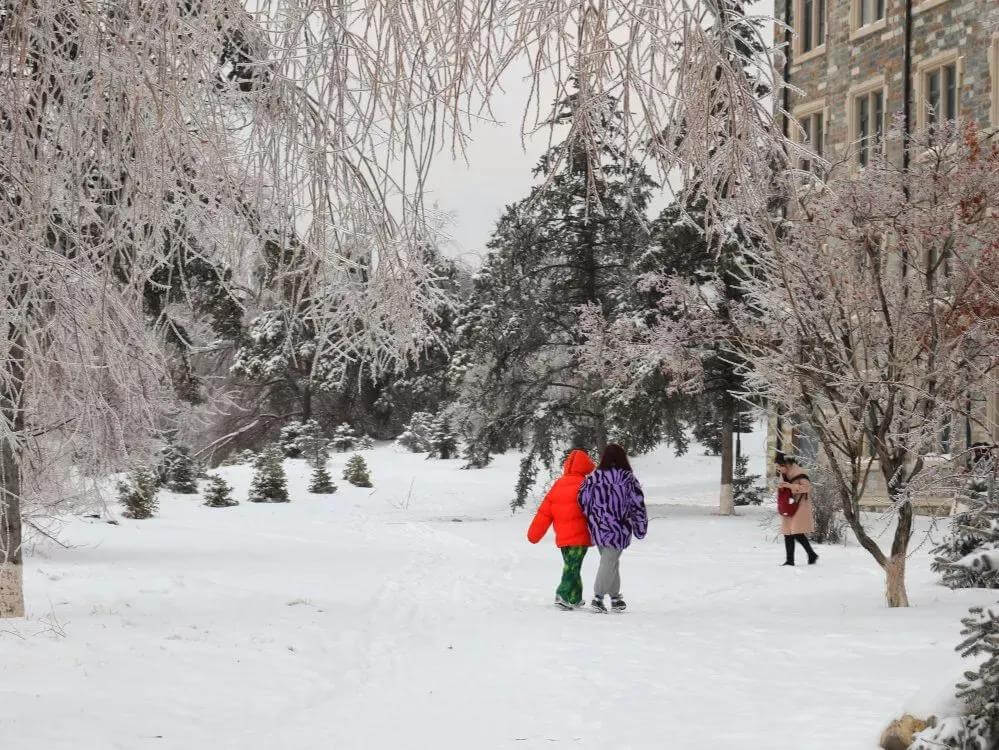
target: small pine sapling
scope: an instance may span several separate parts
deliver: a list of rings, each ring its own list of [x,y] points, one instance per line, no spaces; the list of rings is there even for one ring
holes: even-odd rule
[[[371,481],[367,464],[362,456],[355,454],[346,463],[343,473],[342,478],[355,486],[369,488],[373,486]]]
[[[157,485],[155,473],[146,467],[140,467],[131,471],[126,481],[119,481],[118,486],[119,499],[125,507],[123,517],[140,520],[152,518],[158,510],[157,493]]]
[[[308,489],[310,493],[317,494],[331,494],[337,491],[337,487],[334,483],[325,463],[316,463],[313,467]]]
[[[208,485],[204,494],[205,500],[204,505],[216,508],[237,506],[239,502],[232,497],[232,487],[223,479],[217,475],[208,475]]]
[[[758,484],[761,476],[749,474],[748,465],[749,457],[741,454],[736,460],[735,471],[733,477],[733,497],[735,506],[757,505],[762,504],[764,488]]]
[[[197,470],[193,459],[187,446],[171,446],[166,471],[166,487],[171,491],[183,494],[196,494],[198,490],[196,478]]]
[[[258,455],[254,465],[254,473],[249,492],[248,501],[258,503],[267,502],[274,503],[289,502],[289,497],[285,472],[282,463],[282,450],[276,446],[270,446]]]
[[[404,431],[396,440],[396,444],[414,453],[430,452],[431,447],[430,443],[433,424],[433,416],[427,412],[415,412],[412,416]]]
[[[338,452],[344,452],[355,449],[358,438],[356,431],[351,427],[349,423],[344,422],[337,427],[332,438],[332,447]]]
[[[358,438],[356,445],[356,450],[369,450],[374,448],[374,440],[370,435],[365,434]]]
[[[450,459],[457,453],[458,443],[458,438],[451,426],[449,418],[445,414],[441,414],[434,420],[430,438],[430,446],[429,457],[444,459]]]
[[[983,467],[970,478],[959,499],[963,509],[952,516],[948,534],[937,547],[933,548],[934,560],[930,567],[941,575],[942,582],[950,588],[999,588],[999,574],[992,563],[999,555],[999,506],[990,487],[987,467]]]
[[[308,422],[303,422],[298,419],[288,423],[282,428],[278,439],[278,443],[283,453],[284,457],[291,458],[300,458],[303,452],[302,439],[311,431],[318,431],[318,426],[313,419]]]

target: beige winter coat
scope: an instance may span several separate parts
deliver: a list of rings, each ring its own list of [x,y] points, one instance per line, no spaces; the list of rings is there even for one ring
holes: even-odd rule
[[[809,480],[802,475],[798,475],[803,478],[791,482],[794,496],[798,499],[799,507],[792,517],[781,517],[782,535],[810,534],[814,532],[815,528],[814,514],[811,499],[811,486]]]

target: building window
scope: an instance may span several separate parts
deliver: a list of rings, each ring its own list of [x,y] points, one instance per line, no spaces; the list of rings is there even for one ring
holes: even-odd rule
[[[880,87],[856,96],[854,100],[854,132],[858,150],[858,162],[861,167],[867,166],[876,154],[876,149],[880,148],[884,133],[884,91]]]
[[[854,0],[854,5],[855,27],[860,28],[884,20],[886,15],[886,0]]]
[[[802,145],[819,157],[823,157],[823,150],[825,134],[824,112],[820,110],[799,118],[799,123],[802,129]],[[800,166],[801,170],[816,172],[819,165],[809,158],[802,158]]]
[[[917,123],[919,127],[926,127],[932,130],[936,124],[956,120],[960,113],[961,61],[956,54],[950,53],[919,64],[917,80]]]
[[[796,31],[799,42],[799,53],[806,54],[820,47],[825,43],[826,29],[826,0],[798,0],[797,5],[799,23]]]

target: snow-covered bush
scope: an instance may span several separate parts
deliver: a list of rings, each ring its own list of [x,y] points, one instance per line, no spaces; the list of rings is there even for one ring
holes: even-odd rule
[[[443,413],[435,417],[430,436],[430,444],[429,457],[444,459],[450,459],[456,454],[458,445],[458,436],[452,428],[449,417]]]
[[[254,464],[254,473],[251,483],[248,498],[250,502],[286,502],[290,500],[287,487],[287,481],[282,462],[282,452],[277,446],[270,446],[259,454]]]
[[[813,508],[815,524],[815,530],[810,536],[811,540],[817,543],[836,544],[844,541],[847,527],[839,512],[840,506],[838,497],[830,481],[817,481],[812,483],[812,492],[811,497]]]
[[[208,485],[204,494],[205,500],[204,505],[211,507],[231,507],[239,504],[232,496],[232,487],[223,479],[217,475],[209,475],[208,480]]]
[[[369,471],[366,462],[362,456],[355,454],[346,463],[343,473],[342,478],[351,484],[358,487],[372,487]]]
[[[964,703],[964,715],[948,717],[918,734],[909,750],[938,750],[942,748],[953,748],[957,750],[994,750],[999,744],[999,618],[991,611],[979,607],[969,609],[969,616],[962,620],[965,639],[957,648],[963,657],[985,656],[977,669],[965,672],[964,680],[957,684],[956,696]]]
[[[428,412],[414,412],[404,431],[396,440],[396,444],[412,452],[417,453],[429,452],[431,448],[431,439],[434,423],[434,416]]]
[[[989,490],[988,466],[981,464],[970,478],[959,499],[962,509],[952,516],[948,534],[939,545],[932,550],[935,556],[931,568],[941,574],[942,583],[952,588],[970,588],[974,587],[999,588],[999,572],[994,564],[999,561],[999,507],[994,496]]]
[[[290,458],[300,458],[303,453],[303,442],[308,439],[308,435],[319,433],[319,427],[315,420],[305,422],[295,420],[286,424],[281,430],[278,442],[285,457]]]
[[[119,481],[118,486],[119,499],[125,507],[123,516],[134,519],[147,519],[153,517],[158,509],[156,477],[152,471],[145,467],[139,467],[130,472],[126,480]]]
[[[374,438],[366,434],[358,438],[355,447],[356,450],[370,450],[374,448]]]
[[[312,472],[308,489],[310,493],[319,494],[330,494],[336,492],[337,488],[324,462],[313,465]]]
[[[223,465],[231,466],[248,464],[251,465],[256,461],[257,453],[251,449],[245,449],[237,453],[230,454],[223,463]]]
[[[157,479],[161,485],[174,492],[185,494],[196,494],[198,490],[196,480],[197,469],[189,448],[171,443],[163,449],[161,461],[157,469]]]
[[[333,449],[338,452],[347,452],[356,448],[358,440],[358,434],[349,423],[344,422],[339,425],[334,432],[331,442]]]
[[[741,455],[736,460],[733,478],[733,498],[735,506],[758,505],[762,503],[766,489],[758,484],[761,475],[750,475],[748,468],[749,456]]]

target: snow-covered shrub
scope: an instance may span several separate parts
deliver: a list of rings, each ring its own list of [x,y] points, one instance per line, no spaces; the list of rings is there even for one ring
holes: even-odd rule
[[[302,441],[309,432],[316,432],[320,429],[313,419],[305,422],[295,419],[282,427],[278,440],[284,456],[288,458],[298,458],[302,456],[303,450]]]
[[[447,415],[442,413],[435,418],[433,424],[430,436],[430,444],[429,457],[444,459],[450,459],[456,454],[458,445],[458,437],[451,426],[450,420]]]
[[[953,748],[957,750],[994,750],[999,744],[999,620],[993,611],[974,606],[969,611],[969,616],[962,619],[964,640],[957,648],[963,657],[984,656],[977,669],[965,672],[964,680],[957,684],[956,697],[963,702],[965,709],[964,715],[949,717],[918,734],[909,750],[938,750],[942,748]]]
[[[833,544],[842,543],[845,538],[847,526],[839,513],[839,498],[831,481],[817,481],[812,484],[812,492],[811,497],[815,523],[815,530],[810,536],[811,540],[817,543]]]
[[[259,454],[254,464],[254,473],[251,483],[248,498],[250,502],[286,502],[290,500],[287,487],[287,481],[282,462],[282,452],[277,446],[270,446]]]
[[[362,456],[355,454],[346,463],[343,473],[342,478],[351,484],[358,487],[372,487],[369,471],[366,462]]]
[[[337,488],[324,462],[315,464],[313,468],[308,489],[310,493],[319,494],[330,494],[336,492]]]
[[[139,467],[130,472],[126,480],[119,481],[118,486],[119,499],[125,507],[123,516],[134,519],[147,519],[153,517],[158,509],[157,494],[157,484],[154,472],[145,467]]]
[[[339,425],[334,432],[331,442],[333,449],[338,452],[346,452],[355,449],[358,441],[358,434],[349,423],[344,422]]]
[[[366,434],[360,437],[356,442],[355,450],[369,450],[374,448],[374,438]]]
[[[414,412],[404,431],[396,440],[396,444],[412,452],[417,453],[429,452],[431,448],[431,439],[434,423],[434,416],[428,412]]]
[[[736,459],[733,480],[733,497],[735,506],[757,505],[761,504],[766,489],[756,483],[761,479],[760,475],[750,475],[748,468],[749,456],[741,455]]]
[[[989,491],[988,467],[983,464],[971,476],[959,499],[963,508],[951,517],[948,535],[932,551],[935,556],[931,568],[941,574],[942,583],[952,588],[969,588],[974,587],[999,588],[999,573],[995,568],[995,563],[999,561],[999,504]]]
[[[174,492],[185,494],[196,494],[198,490],[196,480],[197,469],[189,448],[171,443],[163,449],[161,461],[157,469],[158,480],[161,485]]]
[[[223,479],[217,475],[209,475],[208,480],[208,485],[204,494],[205,500],[204,505],[211,507],[231,507],[239,504],[232,496],[232,487]]]
[[[247,464],[251,465],[256,461],[257,453],[251,449],[245,449],[237,453],[230,454],[224,462],[224,465],[242,465]]]

